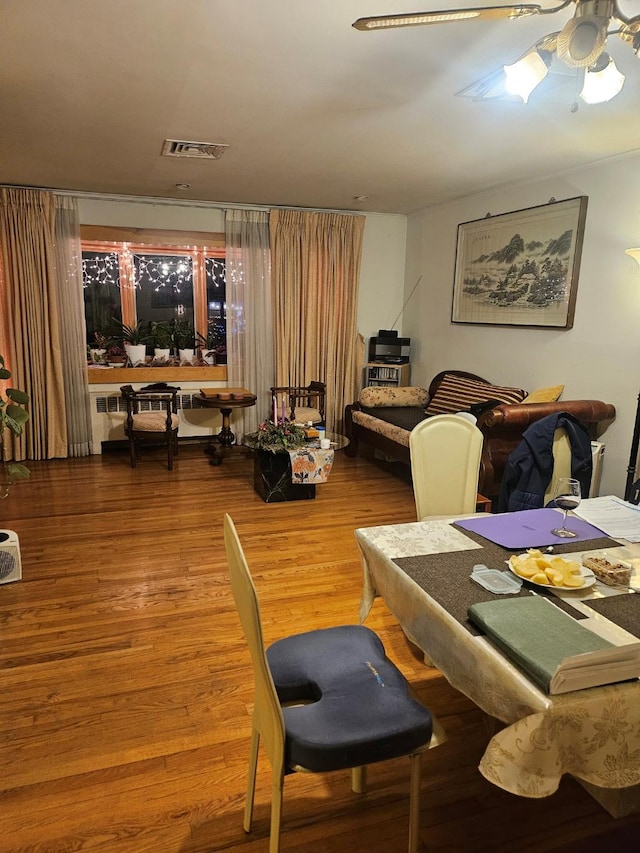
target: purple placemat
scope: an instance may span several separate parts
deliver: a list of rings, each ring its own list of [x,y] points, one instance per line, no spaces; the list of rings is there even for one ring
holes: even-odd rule
[[[551,528],[562,527],[562,514],[553,509],[535,509],[531,510],[492,515],[488,514],[480,517],[457,521],[454,526],[477,533],[488,540],[509,549],[517,549],[535,547],[543,547],[584,541],[605,536],[602,530],[574,516],[567,517],[567,527],[578,535],[569,539],[556,536],[551,532]]]

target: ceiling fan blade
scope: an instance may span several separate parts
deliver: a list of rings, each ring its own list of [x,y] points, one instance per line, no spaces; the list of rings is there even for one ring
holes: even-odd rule
[[[435,24],[477,18],[487,19],[516,18],[529,16],[545,12],[540,5],[519,4],[506,6],[484,7],[391,15],[359,18],[352,24],[354,28],[365,31],[378,29]]]

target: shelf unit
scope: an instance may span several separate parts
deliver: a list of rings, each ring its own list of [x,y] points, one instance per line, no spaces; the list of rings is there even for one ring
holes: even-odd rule
[[[394,365],[394,364],[370,362],[365,367],[365,386],[378,386],[395,387],[408,386],[410,382],[410,364],[408,363]]]

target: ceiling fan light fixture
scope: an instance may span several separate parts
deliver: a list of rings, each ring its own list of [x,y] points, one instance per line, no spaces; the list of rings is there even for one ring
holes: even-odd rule
[[[614,60],[604,51],[594,66],[586,70],[583,87],[580,96],[587,104],[603,103],[609,101],[621,91],[626,77],[617,69]]]
[[[534,49],[528,53],[514,64],[503,66],[506,77],[505,87],[509,93],[521,97],[526,104],[531,93],[547,75],[551,57],[547,52]]]
[[[557,55],[568,67],[587,67],[594,64],[602,52],[606,42],[609,19],[595,16],[571,18],[565,25],[559,34],[557,40]]]

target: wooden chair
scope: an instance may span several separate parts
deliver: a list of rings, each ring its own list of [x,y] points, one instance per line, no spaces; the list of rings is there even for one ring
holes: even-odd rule
[[[131,467],[135,469],[137,460],[140,456],[140,445],[143,441],[167,444],[168,470],[172,470],[174,457],[178,452],[178,431],[179,421],[177,413],[177,394],[180,389],[174,388],[165,390],[147,389],[134,390],[130,384],[119,388],[126,403],[127,413],[124,429],[129,440]],[[148,410],[140,411],[141,407]]]
[[[232,519],[226,514],[224,521],[224,538],[233,594],[252,659],[255,688],[249,771],[243,823],[246,833],[251,830],[259,744],[261,737],[272,768],[272,788],[270,853],[278,853],[283,791],[285,774],[300,771],[320,772],[351,768],[353,791],[364,793],[366,764],[406,755],[411,758],[409,852],[418,850],[421,752],[445,740],[439,725],[426,708],[409,695],[407,683],[401,673],[386,656],[381,642],[373,632],[361,625],[349,625],[307,632],[279,640],[265,651],[257,594]]]
[[[279,419],[281,415],[283,402],[285,409],[285,413],[288,420],[303,423],[310,421],[315,424],[325,423],[325,412],[326,384],[318,381],[311,381],[308,386],[277,386],[271,387],[271,413],[275,410]]]
[[[412,480],[418,520],[430,516],[439,515],[444,516],[474,513],[476,509],[478,484],[483,441],[483,436],[480,430],[468,420],[457,415],[436,415],[421,421],[410,433],[409,440]]]

